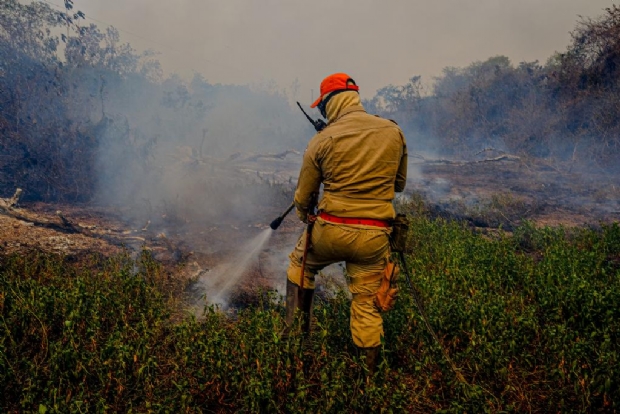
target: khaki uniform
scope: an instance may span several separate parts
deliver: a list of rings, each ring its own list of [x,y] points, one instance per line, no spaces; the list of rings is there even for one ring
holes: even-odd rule
[[[395,217],[392,201],[396,192],[402,192],[405,186],[407,167],[407,150],[404,135],[396,124],[388,120],[367,114],[359,102],[359,95],[354,92],[344,92],[333,97],[328,104],[327,111],[330,121],[327,127],[311,139],[305,152],[294,201],[300,218],[306,219],[312,192],[318,192],[320,184],[324,184],[323,195],[319,203],[319,210],[341,217],[389,220]],[[356,279],[381,273],[385,267],[390,253],[388,238],[391,229],[373,226],[336,224],[318,218],[313,228],[311,248],[307,256],[304,283],[304,288],[314,289],[314,275],[328,264],[345,261],[348,275],[351,279],[349,288],[354,297],[351,308],[351,330],[354,342],[359,348],[378,347],[383,332],[381,316],[368,295],[377,292],[381,279],[370,282],[356,283]],[[290,261],[287,276],[290,281],[299,286],[305,236],[302,234],[293,252],[289,255]]]

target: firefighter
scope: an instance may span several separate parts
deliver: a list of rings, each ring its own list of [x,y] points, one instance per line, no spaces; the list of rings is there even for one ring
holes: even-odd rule
[[[310,140],[304,155],[294,199],[297,214],[302,221],[307,222],[312,198],[323,183],[323,194],[318,204],[318,212],[312,229],[302,283],[301,272],[306,237],[304,232],[289,257],[290,261],[287,273],[286,324],[290,329],[297,310],[302,312],[304,333],[309,334],[316,274],[328,264],[345,261],[349,287],[352,294],[350,329],[354,343],[363,352],[369,372],[375,371],[383,329],[382,317],[373,299],[390,264],[389,235],[391,231],[390,222],[396,216],[392,201],[396,192],[402,192],[405,188],[407,169],[407,149],[404,134],[395,122],[367,113],[361,103],[358,86],[351,77],[343,73],[335,73],[325,78],[320,85],[320,96],[310,107],[317,107],[327,122],[327,126]]]

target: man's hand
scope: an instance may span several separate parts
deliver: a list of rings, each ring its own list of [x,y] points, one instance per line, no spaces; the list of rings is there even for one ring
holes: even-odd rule
[[[302,210],[298,208],[296,208],[296,213],[299,219],[306,224],[307,224],[307,219],[308,215],[307,211]]]

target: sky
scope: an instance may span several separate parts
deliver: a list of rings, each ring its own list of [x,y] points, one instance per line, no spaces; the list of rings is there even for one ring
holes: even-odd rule
[[[147,48],[160,52],[159,58],[166,73],[176,72],[187,78],[199,71],[211,83],[248,84],[286,89],[296,99],[308,104],[316,97],[321,79],[333,72],[346,72],[357,81],[363,98],[370,98],[382,86],[404,84],[411,76],[420,75],[428,85],[446,66],[462,66],[497,55],[507,55],[514,63],[537,60],[543,62],[556,51],[564,51],[570,41],[570,34],[580,17],[595,17],[620,0],[320,0],[310,1],[288,0],[74,0],[76,9],[99,21],[114,25],[121,31],[122,38],[140,50]],[[61,0],[48,0],[61,5]]]

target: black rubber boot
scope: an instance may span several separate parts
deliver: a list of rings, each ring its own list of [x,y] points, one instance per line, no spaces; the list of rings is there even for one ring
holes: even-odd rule
[[[377,347],[360,348],[361,353],[364,357],[365,363],[367,370],[367,380],[372,378],[375,374],[378,362],[379,356],[380,346],[375,346]]]
[[[288,339],[289,335],[294,323],[296,311],[299,307],[300,299],[300,292],[299,286],[293,283],[287,279],[286,292],[286,311],[285,326],[280,335],[281,339],[284,340]]]
[[[311,332],[312,324],[312,313],[314,294],[314,289],[300,289],[299,286],[287,279],[286,294],[286,314],[285,323],[286,325],[280,335],[283,340],[287,339],[295,322],[296,311],[298,310],[302,312],[302,331],[306,337]]]
[[[301,304],[300,308],[301,308],[303,318],[302,325],[302,331],[306,337],[309,335],[313,327],[313,322],[312,314],[314,298],[314,289],[303,289],[300,302]]]

